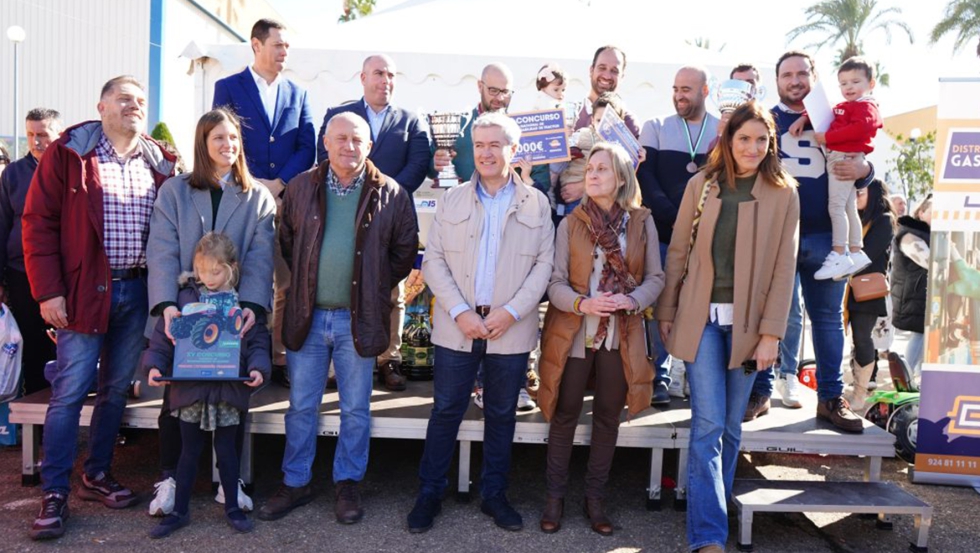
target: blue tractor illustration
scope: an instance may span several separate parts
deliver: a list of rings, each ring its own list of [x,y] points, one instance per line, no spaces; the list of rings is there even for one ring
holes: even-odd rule
[[[192,303],[185,305],[182,311],[182,316],[174,319],[171,324],[171,333],[175,339],[182,339],[191,338],[193,345],[200,349],[208,349],[217,343],[222,334],[226,332],[237,337],[241,332],[244,322],[243,312],[237,304],[224,301],[217,301],[213,303],[208,302]]]

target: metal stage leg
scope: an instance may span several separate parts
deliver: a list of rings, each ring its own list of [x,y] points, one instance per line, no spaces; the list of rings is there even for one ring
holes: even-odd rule
[[[689,449],[685,448],[678,449],[678,476],[675,491],[674,509],[680,511],[686,511],[687,507],[686,492],[686,487],[688,479],[688,467]]]
[[[752,544],[752,528],[754,511],[743,506],[739,508],[739,537],[737,547],[740,552],[750,552],[755,550]]]
[[[44,425],[27,424],[22,424],[22,486],[27,487],[37,486],[40,482],[39,465],[40,434]]]
[[[865,469],[864,480],[867,482],[881,482],[882,457],[878,456],[869,456],[867,459],[867,465]],[[890,530],[893,528],[893,524],[891,515],[884,513],[878,513],[876,523],[876,528]]]
[[[651,511],[659,511],[661,508],[661,486],[663,470],[663,460],[664,450],[661,448],[652,448],[650,465],[649,480],[647,491],[648,493],[646,508]]]
[[[470,478],[471,450],[472,442],[460,440],[459,443],[459,460],[458,479],[457,502],[470,502]]]
[[[914,516],[914,524],[916,531],[916,543],[910,545],[910,550],[914,553],[927,553],[927,546],[929,531],[931,526],[932,508],[930,508],[921,515]]]

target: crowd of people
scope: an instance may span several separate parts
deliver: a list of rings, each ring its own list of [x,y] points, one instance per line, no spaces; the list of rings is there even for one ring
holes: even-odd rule
[[[590,93],[580,102],[564,103],[565,71],[547,63],[536,76],[542,108],[577,106],[569,116],[573,161],[532,166],[516,154],[521,130],[507,114],[515,79],[505,64],[488,64],[477,81],[478,103],[465,117],[453,152],[435,147],[424,119],[393,104],[397,68],[389,55],[372,55],[362,62],[363,98],[327,110],[317,137],[307,92],[282,75],[289,53],[288,30],[277,21],[262,19],[252,29],[253,64],[215,84],[213,109],[200,118],[194,137],[193,171],[179,175],[176,151],[146,136],[147,100],[142,83],[126,75],[108,80],[98,99],[99,119],[64,128],[56,110],[35,108],[25,118],[30,152],[0,175],[0,267],[5,295],[23,331],[25,393],[52,386],[43,432],[42,508],[29,533],[33,539],[57,538],[65,532],[80,411],[90,390],[97,392],[78,497],[122,509],[140,498],[111,474],[113,449],[134,370],[146,371],[149,386],[165,386],[159,420],[160,476],[148,511],[161,518],[149,536],[162,538],[190,523],[189,499],[207,432],[213,432],[221,483],[217,497],[235,531],[251,532],[253,504],[238,475],[250,394],[269,379],[289,387],[282,484],[255,512],[261,520],[277,520],[311,501],[319,403],[331,379],[339,391],[341,427],[333,463],[336,520],[349,525],[364,517],[359,488],[367,470],[373,381],[394,393],[406,389],[400,356],[404,284],[416,258],[420,232],[411,194],[450,163],[464,182],[444,192],[425,242],[422,275],[436,299],[431,332],[435,348],[433,404],[420,465],[418,498],[406,521],[410,533],[426,532],[440,513],[458,430],[479,380],[485,429],[480,509],[502,528],[519,531],[525,524],[506,496],[517,405],[527,386],[529,355],[540,347],[538,405],[550,424],[541,531],[561,530],[573,439],[588,388],[595,390],[584,511],[595,533],[613,534],[604,498],[624,405],[631,418],[652,405],[667,405],[680,377],[689,386],[692,427],[687,525],[690,550],[717,553],[727,543],[727,514],[743,421],[767,413],[774,385],[786,408],[801,408],[796,374],[804,307],[812,322],[817,361],[817,417],[846,432],[862,432],[862,420],[852,409],[864,402],[876,355],[871,328],[891,311],[885,299],[860,303],[847,293],[847,276],[894,267],[895,326],[922,336],[930,206],[899,217],[885,185],[864,158],[880,121],[870,117],[856,130],[843,120],[825,134],[813,132],[802,105],[817,76],[811,56],[789,51],[776,62],[778,104],[770,109],[750,100],[720,119],[707,112],[708,73],[700,67],[682,67],[672,83],[675,113],[641,122],[615,93],[628,68],[626,54],[614,45],[599,47],[589,67]],[[165,381],[175,364],[173,327],[184,305],[225,290],[235,292],[243,315],[240,381]],[[847,112],[875,113],[872,66],[852,58],[838,73]],[[622,145],[602,141],[593,127],[606,109],[615,111],[642,146],[638,168]],[[852,330],[854,390],[845,393],[841,369],[846,315]],[[758,70],[741,64],[729,76],[758,85]],[[541,302],[549,302],[542,327],[537,314]],[[44,364],[54,358],[57,368],[45,379]]]

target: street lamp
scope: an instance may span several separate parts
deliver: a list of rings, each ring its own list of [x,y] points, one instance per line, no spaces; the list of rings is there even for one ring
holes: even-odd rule
[[[26,31],[20,26],[15,25],[7,28],[7,36],[9,40],[13,42],[14,53],[13,72],[13,100],[14,104],[13,121],[14,132],[13,139],[14,160],[19,159],[19,121],[18,116],[19,106],[18,83],[19,74],[18,59],[18,45],[26,39]]]

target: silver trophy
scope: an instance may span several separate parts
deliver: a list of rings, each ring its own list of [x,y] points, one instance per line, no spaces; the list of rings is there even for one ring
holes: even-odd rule
[[[733,79],[729,79],[722,82],[717,85],[713,95],[713,99],[719,110],[723,114],[730,113],[743,104],[753,99],[755,95],[754,86],[750,83],[745,81]]]
[[[450,156],[454,153],[456,140],[460,135],[462,125],[463,113],[434,113],[427,115],[431,133],[438,149],[444,149],[450,152]],[[454,166],[451,162],[439,172],[435,180],[436,186],[442,188],[450,188],[462,182],[455,170]]]

